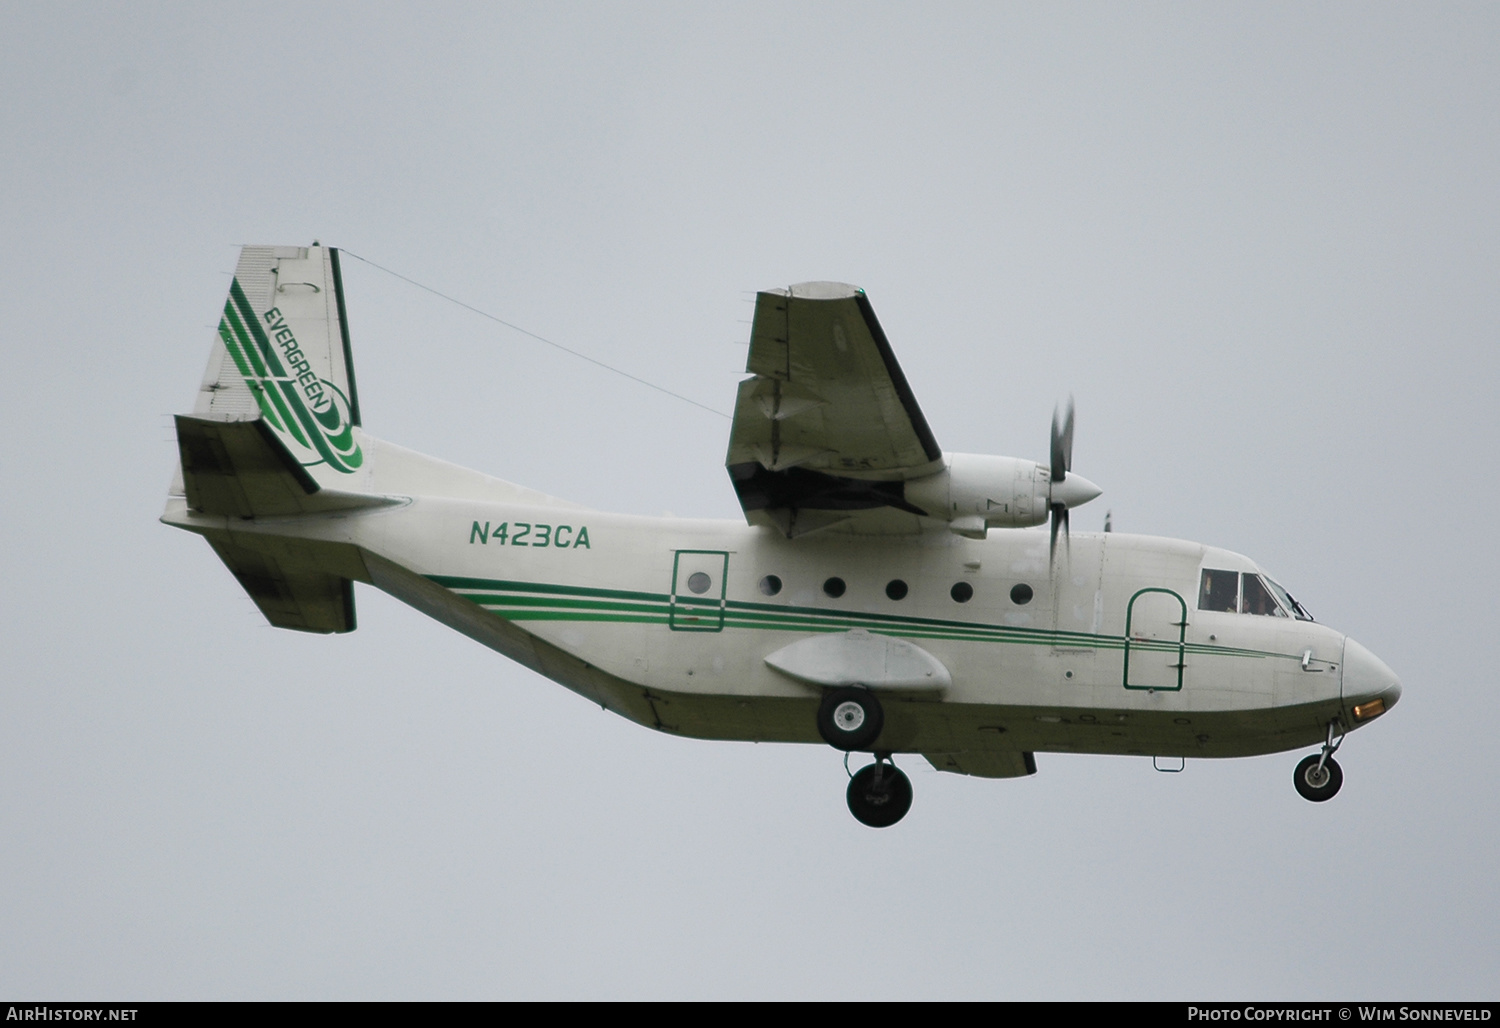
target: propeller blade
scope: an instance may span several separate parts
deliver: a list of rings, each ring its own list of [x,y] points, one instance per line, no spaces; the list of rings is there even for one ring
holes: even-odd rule
[[[1050,454],[1051,466],[1051,481],[1062,482],[1071,469],[1072,447],[1074,431],[1075,409],[1073,397],[1070,396],[1066,416],[1060,423],[1059,412],[1055,407],[1052,424]]]
[[[1100,494],[1099,488],[1080,476],[1071,475],[1071,466],[1075,416],[1074,398],[1070,395],[1065,416],[1060,416],[1060,410],[1055,408],[1052,422],[1050,452],[1051,462],[1050,512],[1051,518],[1049,555],[1055,572],[1058,537],[1061,531],[1064,544],[1065,558],[1070,555],[1069,508],[1086,502]]]
[[[1059,529],[1063,537],[1065,557],[1070,554],[1069,509],[1061,504],[1053,504],[1051,508],[1051,516],[1049,558],[1054,568],[1057,549]]]

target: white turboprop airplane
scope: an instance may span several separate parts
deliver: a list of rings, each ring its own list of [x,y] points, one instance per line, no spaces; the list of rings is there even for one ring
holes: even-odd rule
[[[362,432],[337,250],[316,245],[243,249],[193,414],[175,418],[181,461],[162,521],[205,537],[273,626],[320,633],[355,629],[353,581],[371,584],[627,719],[673,734],[718,739],[816,743],[875,756],[847,785],[849,809],[866,826],[891,826],[909,810],[912,786],[891,755],[920,754],[938,770],[997,779],[1034,774],[1036,751],[1225,758],[1321,746],[1297,765],[1293,781],[1302,797],[1321,802],[1339,791],[1343,774],[1332,756],[1347,732],[1386,712],[1401,695],[1397,676],[1364,646],[1321,624],[1248,557],[1197,543],[1108,532],[1068,538],[1068,511],[1101,491],[1070,470],[1073,411],[1053,423],[1050,463],[941,451],[862,290],[835,283],[809,283],[758,294],[745,379],[739,387],[726,463],[747,523],[604,514],[392,445]]]

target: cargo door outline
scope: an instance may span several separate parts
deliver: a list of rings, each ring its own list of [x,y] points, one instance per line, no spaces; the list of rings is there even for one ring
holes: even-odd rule
[[[1123,686],[1127,689],[1159,691],[1180,691],[1183,686],[1185,663],[1185,634],[1188,618],[1186,601],[1174,590],[1156,587],[1139,589],[1131,598],[1127,607],[1124,651]],[[1132,623],[1135,613],[1134,608],[1138,599],[1144,595],[1154,593],[1166,594],[1176,600],[1181,610],[1181,621],[1168,623],[1178,629],[1177,643],[1135,639],[1132,635]],[[1147,653],[1167,657],[1175,650],[1176,662],[1167,667],[1176,670],[1175,685],[1132,684],[1130,678],[1131,655],[1133,649],[1138,653],[1138,662],[1143,662]]]
[[[726,605],[728,552],[709,550],[677,550],[674,554],[673,577],[669,608],[669,629],[675,631],[718,632],[723,630]],[[692,581],[695,575],[707,575],[709,583],[700,594],[692,590]]]

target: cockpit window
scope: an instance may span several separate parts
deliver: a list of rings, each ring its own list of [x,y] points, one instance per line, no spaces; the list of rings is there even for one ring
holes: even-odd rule
[[[1239,572],[1231,571],[1204,569],[1202,575],[1198,609],[1207,611],[1238,612],[1239,584]]]
[[[1287,616],[1262,580],[1258,575],[1246,573],[1242,577],[1243,583],[1241,612],[1255,615],[1285,617]]]
[[[1287,617],[1289,612],[1298,619],[1312,621],[1312,616],[1276,582],[1262,575],[1225,570],[1205,569],[1202,572],[1198,610],[1251,614],[1263,616]]]
[[[1310,621],[1315,620],[1310,613],[1281,586],[1276,582],[1268,577],[1263,577],[1266,584],[1287,609],[1291,610],[1297,619]]]

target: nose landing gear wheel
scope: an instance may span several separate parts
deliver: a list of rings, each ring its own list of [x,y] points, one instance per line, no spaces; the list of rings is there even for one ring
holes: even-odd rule
[[[910,808],[913,796],[911,784],[906,775],[890,763],[878,762],[863,768],[852,776],[847,791],[847,802],[854,817],[864,825],[875,828],[887,827],[895,824],[903,818]]]
[[[825,695],[818,712],[817,725],[821,737],[833,747],[847,752],[868,749],[879,736],[883,726],[883,709],[872,691],[862,688],[844,687],[831,690]]]
[[[1325,758],[1321,770],[1318,765],[1321,755],[1315,754],[1305,758],[1298,764],[1294,773],[1294,784],[1299,794],[1309,801],[1322,802],[1332,798],[1340,789],[1343,778],[1341,768],[1332,757]]]

